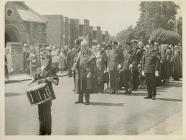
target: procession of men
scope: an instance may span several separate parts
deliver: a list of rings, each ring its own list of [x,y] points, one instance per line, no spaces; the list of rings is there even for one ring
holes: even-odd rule
[[[106,45],[102,45],[98,44],[95,51],[88,47],[88,43],[86,39],[82,40],[78,38],[75,42],[75,47],[73,50],[75,55],[69,59],[73,59],[73,64],[72,69],[74,76],[74,92],[79,94],[79,97],[77,103],[83,103],[83,94],[85,94],[86,105],[90,104],[89,103],[90,93],[107,93],[119,95],[121,90],[124,88],[125,90],[125,94],[130,94],[138,90],[138,88],[147,88],[147,95],[144,99],[150,99],[155,100],[156,94],[156,86],[163,86],[169,81],[170,76],[175,80],[179,80],[182,76],[182,57],[181,44],[175,46],[166,44],[159,44],[155,41],[149,40],[148,44],[143,44],[143,42],[137,40],[133,40],[130,42],[126,42],[122,44],[116,41],[112,41]]]
[[[61,73],[67,71],[69,77],[74,77],[74,92],[79,94],[79,99],[74,103],[83,103],[83,95],[85,94],[86,105],[88,105],[90,100],[90,93],[106,93],[119,95],[124,88],[125,94],[130,94],[136,91],[140,88],[146,88],[148,93],[145,99],[149,99],[150,98],[154,100],[156,99],[156,86],[165,86],[171,77],[177,82],[182,76],[182,45],[180,44],[175,45],[167,44],[159,44],[158,42],[151,40],[146,44],[141,41],[137,40],[133,40],[121,43],[115,40],[110,40],[109,44],[97,44],[97,46],[93,46],[90,48],[88,44],[88,38],[82,39],[75,39],[75,46],[66,46],[62,49],[58,49],[55,45],[53,46],[47,46],[40,48],[39,53],[43,51],[47,51],[51,56],[52,61],[52,65],[56,70],[57,73]],[[31,45],[24,44],[24,69],[32,78],[37,70],[41,65],[36,52],[35,48]],[[5,66],[5,75],[8,80],[8,75],[7,60]],[[5,60],[8,53],[8,50],[6,51]]]

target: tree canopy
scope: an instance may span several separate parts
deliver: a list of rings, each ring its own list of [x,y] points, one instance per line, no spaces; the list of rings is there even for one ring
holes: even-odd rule
[[[129,27],[125,30],[122,31],[117,34],[117,38],[124,41],[129,40],[132,38],[139,39],[137,40],[141,40],[145,43],[147,43],[150,37],[152,32],[156,31],[156,30],[161,28],[162,29],[167,30],[166,33],[171,33],[170,37],[173,34],[173,31],[177,31],[174,29],[178,29],[179,34],[181,34],[181,30],[182,24],[181,25],[182,20],[180,18],[177,24],[177,28],[175,28],[176,24],[176,19],[177,9],[180,7],[177,5],[172,1],[151,1],[153,2],[146,1],[142,1],[139,6],[140,8],[140,16],[135,27],[133,27],[135,28]],[[168,31],[172,31],[172,32],[168,32]],[[179,22],[179,27],[178,25]]]
[[[164,44],[170,44],[174,45],[179,43],[180,41],[180,35],[177,33],[173,31],[167,30],[160,28],[156,29],[158,30],[153,31],[150,37],[150,40],[156,41],[156,42]]]
[[[130,26],[125,30],[123,30],[117,34],[117,40],[123,42],[129,41],[133,39],[134,37],[134,28],[131,26]]]

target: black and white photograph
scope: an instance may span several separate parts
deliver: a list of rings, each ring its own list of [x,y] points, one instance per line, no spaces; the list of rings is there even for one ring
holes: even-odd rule
[[[159,1],[144,1],[140,0],[124,1],[87,1],[81,0],[75,1],[66,1],[22,0],[20,1],[4,1],[4,39],[3,53],[4,65],[4,95],[4,112],[4,135],[7,136],[39,136],[90,135],[120,135],[124,136],[128,135],[155,135],[184,135],[183,124],[183,77],[182,20],[183,6],[181,0]]]

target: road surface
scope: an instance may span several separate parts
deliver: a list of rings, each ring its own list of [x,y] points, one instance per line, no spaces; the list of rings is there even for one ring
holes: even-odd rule
[[[174,81],[170,80],[166,86],[157,88],[157,100],[145,99],[144,98],[147,94],[146,89],[136,91],[130,95],[122,94],[118,95],[102,94],[91,94],[90,105],[78,104],[74,104],[78,97],[77,94],[73,93],[73,78],[65,77],[61,77],[59,86],[54,86],[57,100],[53,100],[52,109],[52,135],[83,135],[81,134],[89,135],[173,135],[182,134],[182,81]],[[25,91],[27,87],[26,85],[27,81],[22,82],[9,83],[4,86],[6,86],[5,101],[5,131],[6,135],[38,135],[39,130],[39,126],[37,110],[37,106],[29,104]]]

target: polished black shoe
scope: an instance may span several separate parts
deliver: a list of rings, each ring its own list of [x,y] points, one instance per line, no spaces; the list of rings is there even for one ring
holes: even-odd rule
[[[84,103],[81,101],[76,101],[75,104]]]
[[[145,99],[151,99],[151,97],[150,96],[146,96],[146,97],[143,98]]]
[[[46,133],[44,132],[39,132],[39,135],[46,135]]]
[[[87,102],[83,104],[88,105],[90,104]]]

